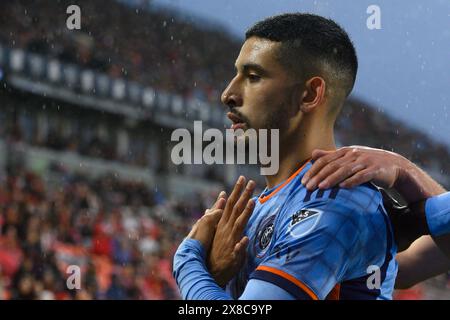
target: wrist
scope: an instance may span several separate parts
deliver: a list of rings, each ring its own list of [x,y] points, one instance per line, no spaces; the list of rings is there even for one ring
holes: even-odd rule
[[[183,241],[180,245],[180,249],[185,252],[189,252],[204,261],[206,256],[204,247],[201,241],[199,240],[187,237]]]
[[[393,188],[397,189],[400,193],[403,189],[404,191],[405,186],[409,185],[411,184],[413,180],[414,164],[409,161],[409,160],[402,156],[397,154],[396,157],[395,161],[397,168],[397,176],[394,183]]]
[[[217,285],[219,285],[224,290],[228,282],[224,280],[223,276],[223,270],[222,270],[211,263],[209,263],[208,268],[209,271],[211,275],[215,281]]]
[[[400,193],[407,203],[412,203],[422,201],[434,195],[429,192],[429,188],[424,188],[424,175],[420,168],[406,158],[399,155],[397,162],[398,169],[397,173],[398,173],[393,187]]]

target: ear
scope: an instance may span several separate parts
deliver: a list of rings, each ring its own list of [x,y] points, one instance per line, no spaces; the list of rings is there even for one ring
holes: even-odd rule
[[[314,110],[321,104],[322,104],[325,98],[326,83],[324,79],[320,77],[313,77],[307,81],[303,93],[301,107],[301,111],[306,113],[310,112]]]

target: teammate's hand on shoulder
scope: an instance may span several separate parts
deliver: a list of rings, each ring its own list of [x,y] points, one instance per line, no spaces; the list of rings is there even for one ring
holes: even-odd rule
[[[228,282],[232,279],[242,266],[246,257],[246,250],[249,239],[243,233],[254,208],[254,202],[251,198],[256,184],[251,179],[245,187],[246,180],[242,175],[236,183],[232,192],[226,201],[223,213],[217,227],[211,249],[208,258],[208,269],[218,285],[225,287]]]
[[[306,186],[308,190],[332,188],[337,185],[344,188],[350,188],[371,181],[383,188],[392,188],[398,179],[405,161],[408,161],[405,158],[395,153],[379,149],[360,146],[351,146],[349,147],[344,147],[334,151],[314,150],[312,156],[313,164],[311,168],[302,179],[302,183]]]

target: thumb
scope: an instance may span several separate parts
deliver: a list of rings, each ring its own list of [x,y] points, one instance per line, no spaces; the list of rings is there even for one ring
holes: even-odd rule
[[[226,202],[226,193],[225,191],[221,191],[218,196],[216,200],[216,201],[211,209],[224,209],[224,205]]]
[[[207,221],[215,226],[217,225],[223,213],[223,210],[221,209],[209,209],[211,210],[206,210],[205,213],[204,217],[209,220]]]

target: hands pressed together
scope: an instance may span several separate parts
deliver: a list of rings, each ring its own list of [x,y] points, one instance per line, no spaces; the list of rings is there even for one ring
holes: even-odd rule
[[[202,243],[208,258],[207,264],[210,272],[217,284],[223,287],[228,283],[239,270],[243,264],[245,260],[246,251],[249,239],[243,234],[248,221],[253,211],[255,204],[251,198],[255,188],[255,182],[251,180],[246,184],[246,180],[242,175],[237,181],[229,197],[222,191],[219,195],[215,203],[211,208],[206,210],[204,216],[199,219],[187,237],[198,240]]]

